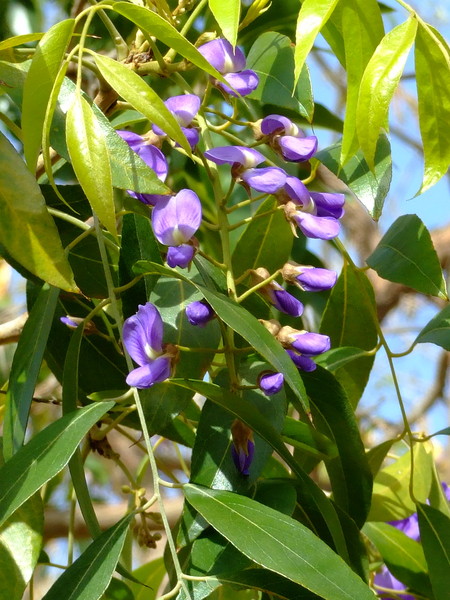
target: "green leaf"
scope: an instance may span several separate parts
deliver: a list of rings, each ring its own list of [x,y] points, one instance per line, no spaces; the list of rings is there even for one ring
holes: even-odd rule
[[[417,19],[412,16],[405,22],[392,29],[382,40],[376,49],[365,70],[361,82],[356,113],[356,126],[359,143],[370,169],[374,170],[374,157],[381,128],[385,125],[388,114],[389,105],[399,81],[417,30]]]
[[[424,343],[428,342],[433,343],[445,349],[445,350],[450,351],[450,306],[446,306],[443,310],[438,313],[421,331],[417,337],[414,343]]]
[[[240,16],[240,0],[228,0],[226,3],[221,0],[208,0],[209,8],[220,28],[224,37],[231,43],[233,47],[236,45],[237,39]]]
[[[0,528],[0,571],[8,576],[0,577],[0,597],[11,600],[22,600],[25,589],[31,578],[39,557],[42,545],[42,536],[44,520],[42,501],[39,494],[35,494],[6,520]]]
[[[311,49],[318,34],[331,15],[339,0],[303,0],[297,21],[296,30],[295,63],[295,82],[297,82],[306,59]]]
[[[325,460],[336,457],[338,453],[335,443],[326,436],[319,432],[310,425],[291,417],[287,416],[284,423],[282,433],[283,440],[287,443],[299,449],[303,452],[306,452]]]
[[[412,514],[415,510],[415,505],[410,496],[411,460],[409,450],[394,462],[377,473],[374,483],[371,509],[368,517],[368,521],[388,521],[404,519]],[[420,501],[425,502],[429,495],[432,480],[433,464],[433,458],[431,445],[427,443],[415,443],[414,448],[414,496]]]
[[[48,338],[59,293],[59,289],[44,285],[22,331],[12,364],[6,398],[6,407],[4,419],[3,440],[3,453],[6,460],[10,459],[20,448],[24,441],[30,408],[35,388]]]
[[[88,430],[113,406],[115,402],[106,402],[88,406],[68,414],[59,419],[34,436],[31,441],[18,451],[0,470],[0,525],[43,485],[58,473],[67,463]]]
[[[69,291],[78,291],[70,266],[64,252],[54,221],[48,212],[40,190],[33,176],[6,137],[0,134],[0,239],[10,256],[33,274],[54,286]]]
[[[66,132],[67,146],[74,171],[94,211],[102,223],[114,237],[116,234],[115,210],[109,154],[105,135],[88,102],[79,94],[75,94],[72,104],[67,113],[66,124]]]
[[[357,359],[367,356],[367,351],[353,347],[341,347],[332,349],[321,355],[315,358],[315,362],[330,371],[334,372]]]
[[[346,563],[308,529],[293,519],[248,498],[230,492],[211,490],[188,484],[185,487],[186,498],[212,526],[249,558],[262,566],[278,573],[316,593],[326,600],[353,600],[356,596],[362,600],[375,598],[373,594],[365,583],[350,569]]]
[[[129,586],[133,593],[135,600],[156,600],[158,589],[166,572],[163,556],[145,564],[134,570],[132,574],[137,579],[142,582],[142,586],[136,583],[130,583]]]
[[[281,211],[275,210],[277,203],[274,198],[270,197],[259,206],[250,223],[245,227],[235,247],[232,257],[233,272],[236,278],[247,270],[265,267],[271,273],[282,267],[288,260],[291,252],[293,237],[290,226]],[[258,216],[271,210],[275,211],[264,217]]]
[[[347,92],[343,138],[339,162],[343,165],[356,154],[359,148],[358,140],[356,134],[356,111],[360,84],[365,69],[373,53],[384,35],[384,28],[379,5],[376,0],[340,0],[339,4],[341,11],[342,35],[345,52],[345,66],[347,74]]]
[[[39,40],[46,34],[43,33],[30,33],[28,34],[16,35],[0,42],[0,51],[27,43]],[[49,30],[47,33],[51,32]]]
[[[415,52],[415,64],[418,100],[419,121],[424,153],[424,178],[418,194],[433,186],[448,170],[450,163],[450,148],[445,135],[450,126],[450,101],[448,93],[450,86],[450,59],[448,50],[441,41],[438,33],[430,26],[419,21],[416,39]]]
[[[364,523],[370,508],[372,489],[372,474],[369,467],[355,416],[344,390],[335,379],[332,374],[319,367],[314,371],[303,375],[306,390],[311,402],[311,410],[314,422],[319,431],[335,441],[338,451],[338,456],[325,462],[333,491],[333,499],[355,522],[360,528]]]
[[[376,476],[380,469],[388,453],[391,449],[393,445],[397,440],[393,439],[394,440],[387,440],[376,446],[370,449],[366,454],[369,466],[374,477]]]
[[[63,598],[67,600],[97,600],[102,596],[110,581],[121,553],[130,522],[135,514],[131,513],[124,517],[115,525],[97,537],[72,565],[68,567],[45,595],[42,600],[59,600]]]
[[[374,158],[374,169],[372,173],[361,151],[352,154],[343,167],[340,166],[342,147],[340,142],[315,154],[314,158],[318,160],[347,185],[356,197],[366,208],[374,220],[378,220],[381,215],[385,199],[389,191],[392,177],[392,161],[390,144],[386,135],[381,134],[378,141]]]
[[[247,67],[255,71],[259,77],[259,85],[248,98],[258,100],[262,103],[275,105],[279,107],[295,111],[309,122],[312,121],[314,110],[311,83],[307,66],[303,67],[297,85],[294,81],[294,51],[290,38],[281,34],[269,31],[259,36],[249,51],[247,59]]]
[[[441,600],[446,600],[450,599],[450,589],[448,583],[448,575],[450,571],[450,518],[440,511],[426,504],[418,502],[417,507],[421,540],[428,566],[432,588],[435,598]]]
[[[104,600],[135,600],[135,597],[130,588],[125,582],[114,577],[113,577],[110,582],[103,596]]]
[[[134,268],[134,273],[157,273],[171,277],[176,277],[196,286],[222,320],[257,349],[258,353],[270,363],[278,371],[283,372],[285,380],[302,403],[306,410],[308,406],[303,384],[298,372],[284,349],[255,317],[242,307],[229,299],[225,296],[192,281],[175,270],[145,261],[139,261]]]
[[[75,19],[67,19],[53,25],[44,35],[37,46],[24,84],[23,93],[22,116],[21,122],[25,157],[28,167],[33,174],[35,170],[40,148],[45,114],[50,95],[68,45],[73,34],[75,23]]]
[[[168,135],[182,146],[188,154],[191,154],[191,148],[184,135],[178,122],[175,117],[156,93],[141,77],[123,64],[104,55],[96,54],[95,59],[96,64],[104,78],[121,97],[144,115],[151,123],[156,125],[162,129]]]
[[[330,336],[332,348],[350,346],[360,348],[364,350],[373,350],[377,344],[378,336],[375,300],[372,286],[364,273],[350,264],[345,264],[341,274],[329,297],[320,327],[320,332]],[[356,406],[367,382],[374,360],[373,356],[366,356],[351,362],[336,370],[334,374],[345,390],[352,405]]]
[[[132,5],[126,2],[116,2],[113,6],[114,10],[136,24],[144,31],[155,37],[198,67],[220,81],[226,83],[223,77],[203,56],[191,42],[190,42],[167,21],[156,13],[147,9],[142,6]]]
[[[383,237],[374,251],[367,260],[367,264],[377,272],[379,276],[390,281],[402,284],[412,288],[417,291],[444,299],[448,299],[445,281],[437,254],[434,248],[429,231],[417,215],[403,215],[394,222]]]
[[[384,523],[366,523],[362,531],[376,547],[380,553],[390,572],[398,579],[408,587],[430,598],[431,590],[430,581],[427,573],[428,569],[423,550],[421,545],[390,524]]]

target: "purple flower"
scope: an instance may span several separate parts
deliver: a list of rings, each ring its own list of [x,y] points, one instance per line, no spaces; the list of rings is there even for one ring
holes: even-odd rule
[[[285,280],[295,285],[304,291],[313,292],[327,290],[331,288],[335,285],[337,278],[337,273],[334,271],[322,268],[300,265],[292,261],[290,261],[283,266],[282,275]]]
[[[125,320],[123,331],[123,340],[126,350],[139,367],[131,371],[126,378],[127,384],[141,389],[148,388],[156,383],[161,382],[168,378],[171,373],[171,355],[164,352],[162,343],[163,333],[163,325],[161,317],[156,307],[149,302],[144,305],[139,305],[137,313]]]
[[[269,115],[262,120],[261,125],[261,130],[263,134],[269,136],[269,144],[275,151],[282,155],[285,160],[296,162],[301,162],[309,160],[316,152],[318,143],[316,136],[307,136],[293,123],[286,117],[279,115]]]
[[[225,39],[219,38],[206,43],[200,46],[198,50],[214,68],[222,74],[231,87],[216,80],[213,83],[230,95],[237,97],[238,95],[245,96],[255,90],[258,85],[259,81],[257,74],[253,71],[245,68],[246,64],[246,60],[242,51],[238,48],[233,49],[232,45]]]
[[[231,427],[231,431],[233,440],[233,444],[231,447],[231,454],[236,467],[242,475],[249,475],[249,469],[253,459],[255,446],[254,443],[252,430],[239,420],[236,418]]]
[[[216,316],[211,306],[205,301],[194,301],[186,306],[186,315],[189,323],[195,326],[203,327],[211,320]]]
[[[374,580],[374,584],[380,586],[384,588],[391,589],[396,591],[400,591],[405,590],[405,585],[395,578],[384,564],[380,571],[375,574]],[[415,600],[415,596],[412,596],[408,594],[401,594],[395,593],[395,595],[389,597],[383,594],[383,598],[386,600]]]
[[[60,321],[68,327],[72,329],[76,329],[77,328],[79,324],[83,322],[83,319],[66,315],[67,316],[60,317]]]
[[[296,298],[290,294],[280,285],[274,281],[270,281],[262,287],[259,290],[274,307],[284,313],[296,317],[300,316],[303,312],[303,304]],[[269,271],[261,266],[255,270],[251,271],[252,280],[255,285],[264,282],[270,275]]]
[[[279,167],[254,168],[266,159],[259,151],[254,149],[240,146],[226,146],[224,147],[217,147],[205,152],[205,157],[218,165],[227,164],[232,165],[231,175],[248,189],[252,188],[257,191],[271,194],[276,192],[284,186],[288,175]]]
[[[297,330],[289,326],[283,326],[277,334],[277,338],[285,348],[292,350],[293,349],[305,356],[316,356],[330,349],[330,338],[326,335],[310,332]]]
[[[168,166],[164,154],[157,147],[147,143],[141,136],[132,132],[124,130],[117,130],[117,132],[133,151],[137,153],[140,157],[156,174],[161,181],[165,181],[168,171]],[[163,195],[145,194],[137,193],[131,190],[127,190],[130,196],[139,200],[145,204],[154,205],[159,199],[167,197]]]
[[[344,194],[336,193],[328,193],[310,192],[311,198],[315,204],[316,214],[321,217],[333,217],[337,219],[341,218],[344,213],[344,208],[345,198]]]
[[[195,253],[195,249],[192,245],[186,244],[182,244],[178,246],[172,246],[168,248],[167,256],[166,258],[168,265],[172,268],[178,267],[183,268],[187,268],[190,264],[193,258]]]
[[[298,369],[307,372],[311,372],[315,370],[317,366],[312,359],[307,356],[303,356],[292,350],[286,349],[287,353]]]
[[[165,103],[166,106],[175,117],[180,125],[183,132],[192,148],[193,148],[198,144],[199,136],[197,129],[189,127],[197,114],[200,107],[201,102],[199,97],[193,94],[186,94],[184,95],[174,96],[168,99]],[[162,136],[167,135],[164,131],[154,124],[152,128],[155,134]]]
[[[284,377],[282,373],[268,371],[261,373],[258,379],[258,385],[265,395],[271,396],[277,393],[282,389],[284,382]]]

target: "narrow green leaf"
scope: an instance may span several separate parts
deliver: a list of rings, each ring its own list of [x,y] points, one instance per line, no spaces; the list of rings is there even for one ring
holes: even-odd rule
[[[295,83],[298,81],[302,68],[318,34],[331,15],[339,0],[303,0],[299,14],[296,27],[295,68]]]
[[[351,346],[367,350],[373,350],[377,344],[378,336],[375,299],[373,289],[365,274],[351,265],[346,263],[336,284],[330,294],[322,319],[320,327],[320,332],[330,336],[332,348],[337,348],[343,346]],[[346,364],[335,371],[335,375],[345,390],[352,405],[356,406],[366,385],[374,360],[373,356],[366,356]]]
[[[0,51],[27,43],[39,40],[44,36],[44,33],[40,33],[36,32],[38,33],[33,33],[18,35],[8,38],[0,43]]]
[[[257,319],[241,306],[232,301],[222,294],[209,289],[190,280],[175,270],[145,261],[139,261],[134,268],[135,273],[158,273],[172,277],[176,277],[184,280],[198,289],[223,321],[250,343],[259,353],[265,359],[278,371],[283,372],[285,379],[306,410],[308,409],[307,399],[304,393],[304,387],[300,375],[287,354],[281,346]]]
[[[39,557],[42,546],[42,538],[44,521],[43,504],[39,494],[35,494],[6,520],[0,528],[0,572],[7,575],[0,578],[0,597],[10,600],[22,600],[25,589],[31,578]]]
[[[406,22],[397,26],[384,37],[376,49],[365,70],[361,82],[356,114],[356,127],[359,143],[370,169],[374,170],[374,158],[377,142],[380,134],[380,130],[386,123],[390,103],[403,71],[409,51],[414,41],[417,28],[417,19],[411,16]]]
[[[390,572],[406,586],[411,588],[429,598],[431,591],[430,581],[427,573],[428,569],[423,550],[420,543],[410,538],[404,533],[388,523],[366,523],[362,531],[376,547],[380,553]]]
[[[421,331],[417,337],[414,343],[424,343],[428,342],[433,343],[443,348],[448,351],[450,351],[450,306],[446,306],[443,310],[438,313]]]
[[[259,85],[248,98],[258,100],[262,103],[275,105],[279,107],[296,111],[310,123],[313,119],[314,109],[311,82],[307,65],[303,66],[298,82],[294,85],[294,51],[290,38],[279,33],[268,31],[261,34],[251,48],[247,57],[247,67],[255,71],[259,78]]]
[[[113,6],[114,10],[136,24],[143,30],[155,37],[187,59],[195,65],[215,78],[226,83],[222,76],[198,51],[194,45],[190,42],[181,34],[166,20],[154,12],[142,6],[134,5],[124,2],[116,2]]]
[[[11,257],[32,273],[50,284],[68,291],[78,291],[70,266],[66,257],[54,222],[47,210],[42,194],[33,176],[6,137],[0,134],[0,239]]]
[[[131,513],[124,517],[115,525],[97,537],[73,564],[67,568],[44,596],[43,600],[82,600],[98,600],[103,594],[111,579],[121,553],[130,522],[135,514]]]
[[[236,45],[237,39],[240,16],[240,10],[241,4],[240,0],[228,0],[227,2],[223,2],[223,0],[208,0],[209,8],[218,24],[224,37],[234,46]]]
[[[79,94],[75,94],[73,102],[67,113],[66,122],[66,132],[67,146],[74,171],[93,209],[103,224],[112,235],[116,235],[115,211],[113,193],[112,180],[108,149],[105,135],[88,102]]]
[[[429,231],[417,215],[403,215],[396,220],[383,237],[374,251],[367,260],[367,264],[377,272],[379,276],[390,281],[403,284],[420,292],[444,299],[448,299],[445,281],[437,254],[434,248]]]
[[[341,11],[342,35],[345,51],[345,66],[347,73],[347,94],[343,137],[341,151],[340,162],[343,166],[359,149],[358,140],[356,134],[356,111],[360,84],[365,69],[373,53],[384,35],[384,28],[379,5],[376,0],[340,0],[339,4]]]
[[[422,545],[428,565],[432,588],[435,598],[441,600],[450,600],[450,588],[448,584],[448,577],[450,570],[450,518],[438,510],[424,503],[417,503],[417,509]]]
[[[330,371],[335,371],[357,359],[367,356],[367,351],[358,348],[345,346],[343,347],[335,348],[315,358],[315,362]]]
[[[250,223],[246,226],[236,244],[232,257],[233,272],[237,278],[248,269],[255,269],[259,267],[265,267],[271,273],[282,267],[288,261],[292,248],[293,236],[290,226],[281,211],[275,210],[277,202],[274,198],[270,197],[260,205]],[[257,216],[271,210],[275,211],[264,217]],[[274,245],[274,240],[278,241]]]
[[[291,417],[287,416],[285,420],[281,434],[284,441],[289,444],[303,451],[319,457],[326,460],[337,456],[338,452],[335,443],[326,436],[319,432],[310,425]]]
[[[374,160],[374,169],[372,173],[361,151],[352,154],[344,166],[340,166],[342,147],[340,142],[315,154],[314,158],[321,162],[349,187],[358,200],[363,204],[374,220],[378,220],[381,215],[385,199],[389,191],[392,177],[392,162],[390,142],[385,134],[381,134],[378,140]]]
[[[374,477],[377,475],[388,453],[391,449],[393,445],[397,440],[393,439],[394,440],[387,440],[369,450],[366,455],[369,466]]]
[[[156,600],[158,589],[166,572],[163,556],[149,562],[135,569],[132,574],[137,579],[143,583],[141,584],[131,582],[129,586],[134,594],[134,600]]]
[[[415,61],[420,130],[422,139],[424,155],[424,178],[418,194],[422,193],[436,183],[448,170],[450,163],[450,148],[445,133],[450,129],[450,100],[448,92],[450,88],[450,59],[448,50],[440,40],[435,30],[419,21],[416,39],[415,52]]]
[[[9,460],[20,448],[23,444],[32,400],[54,314],[60,289],[44,285],[24,327],[15,352],[10,374],[6,402],[3,433],[3,452],[5,460]]]
[[[350,568],[342,559],[308,529],[295,520],[253,500],[227,491],[217,491],[188,484],[184,487],[187,500],[193,505],[212,526],[249,558],[262,566],[278,573],[316,593],[326,600],[354,600],[355,596],[362,600],[374,600],[374,595],[369,588]]]
[[[53,25],[45,34],[37,46],[24,85],[22,111],[22,129],[25,158],[29,169],[34,173],[40,148],[45,114],[53,85],[58,73],[68,45],[73,34],[75,23],[75,19],[67,19]]]
[[[96,64],[105,79],[121,97],[144,115],[151,123],[156,125],[182,146],[189,155],[191,153],[191,149],[185,137],[177,120],[153,89],[137,74],[123,64],[104,55],[96,54],[95,59]]]
[[[105,402],[100,404],[94,404],[69,413],[56,421],[37,434],[32,440],[17,452],[0,470],[0,524],[4,522],[9,516],[43,485],[58,473],[67,463],[88,430],[113,406],[115,402]]]

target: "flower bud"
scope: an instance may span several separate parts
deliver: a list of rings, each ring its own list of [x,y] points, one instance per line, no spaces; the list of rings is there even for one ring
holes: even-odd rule
[[[311,292],[327,290],[335,285],[337,278],[337,273],[331,270],[309,266],[300,265],[294,262],[290,261],[283,266],[282,272],[282,276],[284,280],[295,285],[304,291]]]
[[[203,327],[211,320],[216,316],[211,306],[205,301],[195,301],[186,306],[186,315],[188,320],[190,324],[196,326]]]
[[[258,380],[258,386],[263,392],[267,396],[271,396],[277,393],[282,389],[284,382],[284,377],[282,373],[278,372],[269,371],[265,371],[260,374]]]
[[[233,440],[233,444],[231,448],[232,457],[236,467],[242,475],[249,475],[249,470],[254,454],[254,443],[252,430],[239,420],[236,418],[231,427],[231,431]]]

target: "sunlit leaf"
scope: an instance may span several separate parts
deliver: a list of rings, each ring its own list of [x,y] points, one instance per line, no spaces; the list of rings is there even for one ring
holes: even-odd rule
[[[381,128],[385,126],[388,114],[389,105],[399,82],[410,49],[414,41],[417,28],[417,19],[411,16],[407,21],[395,27],[384,37],[376,49],[365,70],[361,82],[356,113],[356,128],[360,147],[362,148],[367,163],[372,170],[374,169],[374,156]]]
[[[432,242],[430,234],[422,221],[415,215],[403,215],[394,222],[378,244],[376,248],[366,261],[368,265],[376,271],[381,278],[411,287],[417,291],[444,299],[448,299],[445,281],[437,254]]]
[[[227,2],[223,2],[223,0],[208,0],[209,7],[221,30],[224,37],[234,46],[236,45],[239,24],[241,3],[240,0],[227,0]]]
[[[421,331],[417,337],[414,343],[424,343],[428,342],[433,343],[445,349],[445,350],[450,351],[450,306],[446,306],[443,310],[438,313]]]
[[[448,575],[450,568],[450,518],[438,510],[424,503],[418,502],[417,507],[421,540],[430,575],[431,584],[435,598],[446,600],[450,599],[450,590],[448,584]]]

